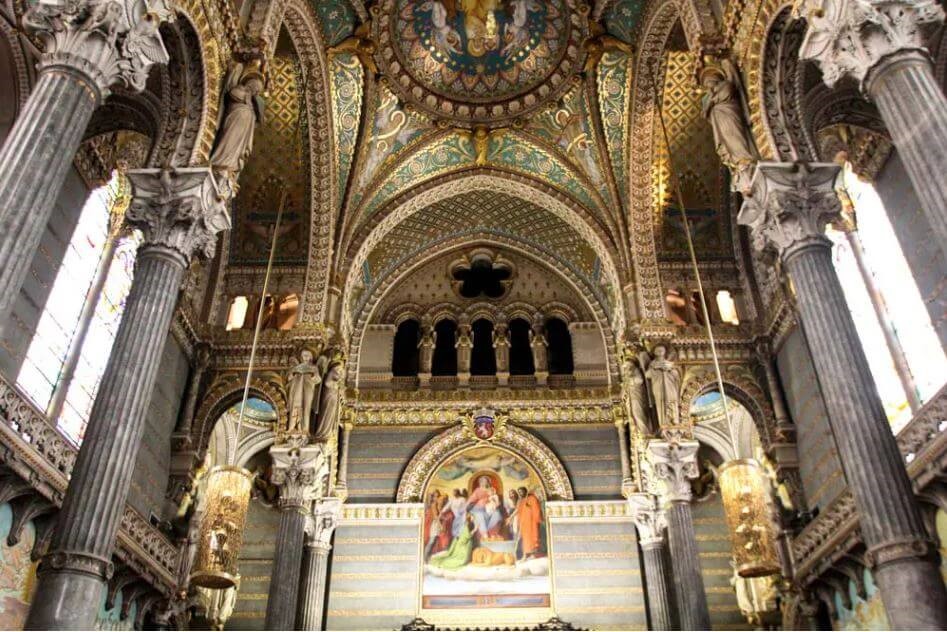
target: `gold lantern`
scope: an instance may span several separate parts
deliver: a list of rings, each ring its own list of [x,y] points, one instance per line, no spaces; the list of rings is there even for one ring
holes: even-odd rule
[[[200,529],[198,549],[190,579],[194,585],[214,589],[230,588],[236,585],[238,576],[237,563],[242,544],[245,522],[249,503],[253,474],[247,470],[236,466],[224,465],[213,468],[209,474],[205,493],[206,509]]]
[[[777,537],[773,502],[769,488],[769,481],[759,463],[753,459],[734,459],[723,464],[718,471],[721,494],[731,538],[733,558],[737,573],[744,578],[759,577],[779,573],[781,569],[777,549]]]

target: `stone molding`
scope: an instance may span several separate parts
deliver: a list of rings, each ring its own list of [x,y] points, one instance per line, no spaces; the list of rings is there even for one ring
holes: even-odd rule
[[[673,442],[652,440],[647,443],[647,456],[642,466],[647,472],[648,489],[659,498],[663,508],[675,503],[689,503],[692,497],[690,480],[698,477],[697,453],[700,445],[698,441],[687,441]]]
[[[323,444],[296,448],[292,447],[274,446],[270,448],[270,455],[273,461],[271,481],[280,489],[279,505],[281,509],[300,509],[308,511],[309,504],[315,499],[321,497],[326,490],[324,482],[329,472],[329,456]]]
[[[759,251],[773,246],[784,260],[800,249],[812,245],[829,243],[824,234],[826,225],[837,216],[841,208],[835,187],[840,168],[833,163],[805,163],[761,162],[757,167],[751,183],[752,195],[745,200],[737,218],[739,223],[746,225],[752,230],[754,247]]]
[[[174,12],[168,0],[136,0],[128,3],[117,0],[103,0],[99,2],[87,2],[79,0],[65,0],[61,2],[40,2],[31,6],[24,15],[23,22],[25,29],[41,41],[44,49],[38,65],[40,72],[59,69],[80,74],[89,78],[97,89],[97,103],[102,103],[116,84],[134,91],[143,91],[151,67],[155,64],[167,64],[169,57],[159,32],[160,23],[174,19]]]
[[[610,521],[627,521],[629,517],[629,509],[626,500],[580,501],[571,500],[569,501],[550,501],[546,503],[546,513],[548,518],[557,522],[572,522],[593,521],[597,522]]]
[[[665,531],[667,527],[667,520],[665,511],[659,507],[659,501],[655,495],[647,493],[629,494],[627,499],[629,510],[637,528],[639,541],[642,546],[659,545],[665,541]]]
[[[424,510],[424,503],[400,503],[364,503],[343,505],[340,523],[348,525],[365,523],[375,525],[386,523],[400,524],[405,523],[416,524],[423,514]]]
[[[877,68],[880,62],[899,54],[929,59],[929,53],[925,47],[926,39],[944,22],[944,10],[936,0],[817,0],[809,9],[809,26],[800,50],[801,59],[815,61],[821,69],[824,81],[832,88],[843,76],[852,76],[864,87],[870,82],[872,71]]]
[[[231,223],[228,203],[231,193],[224,183],[218,183],[209,167],[193,168],[140,169],[127,171],[127,175],[132,185],[133,197],[125,217],[131,227],[140,229],[144,236],[143,247],[160,247],[176,252],[187,261],[197,252],[208,258],[213,257],[218,232],[230,229]]]

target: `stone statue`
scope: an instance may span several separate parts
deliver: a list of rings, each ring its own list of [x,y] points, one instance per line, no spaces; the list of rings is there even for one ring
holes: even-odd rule
[[[256,125],[263,122],[264,106],[262,95],[265,84],[265,78],[257,59],[247,64],[237,63],[233,64],[225,82],[225,93],[222,124],[218,128],[217,142],[210,158],[210,162],[215,171],[225,172],[232,180],[240,172],[251,149]]]
[[[313,433],[314,439],[318,442],[325,442],[331,439],[337,433],[339,422],[339,413],[341,394],[341,388],[344,377],[344,365],[340,362],[334,362],[326,373],[321,390],[318,414],[313,417],[317,420]]]
[[[307,349],[303,349],[300,353],[300,363],[291,370],[289,376],[288,398],[289,416],[287,428],[288,433],[298,433],[308,427],[309,415],[315,401],[316,388],[322,381],[321,371],[313,361],[313,353]]]
[[[504,373],[509,371],[509,362],[510,342],[507,335],[506,328],[502,327],[495,330],[493,333],[492,345],[494,349],[497,369],[498,372]]]
[[[621,370],[623,378],[623,387],[629,415],[640,436],[645,437],[653,436],[654,432],[648,412],[647,403],[647,396],[645,386],[645,378],[636,358],[628,352],[623,359]]]
[[[433,328],[425,327],[422,331],[422,335],[418,344],[419,352],[419,373],[425,374],[431,372],[433,356],[433,352],[436,342],[437,335]]]
[[[723,164],[730,168],[733,176],[733,189],[745,193],[749,192],[752,175],[752,167],[760,159],[751,132],[744,115],[743,95],[737,70],[730,60],[724,59],[718,62],[705,58],[705,64],[700,74],[700,79],[704,92],[702,99],[702,113],[712,126],[716,151]]]
[[[469,373],[471,361],[471,353],[473,345],[469,331],[469,327],[461,327],[459,330],[457,340],[455,344],[457,351],[458,372],[463,373]]]
[[[681,376],[674,364],[667,356],[667,346],[660,344],[653,349],[654,356],[646,371],[646,377],[650,384],[650,390],[657,415],[658,424],[662,428],[679,425],[679,405]]]
[[[539,327],[530,332],[530,345],[533,356],[535,372],[538,373],[546,372],[548,368],[547,351],[547,340]]]

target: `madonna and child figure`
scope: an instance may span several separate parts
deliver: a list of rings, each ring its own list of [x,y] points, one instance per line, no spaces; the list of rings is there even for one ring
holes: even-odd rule
[[[548,605],[549,581],[548,547],[542,486],[536,474],[518,458],[495,448],[473,448],[448,461],[439,469],[428,488],[422,527],[424,570],[424,603],[426,608],[456,606],[459,599],[498,594],[500,608],[507,599],[509,607],[538,606]]]

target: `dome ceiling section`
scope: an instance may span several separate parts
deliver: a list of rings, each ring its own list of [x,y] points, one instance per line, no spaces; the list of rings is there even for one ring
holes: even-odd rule
[[[571,84],[571,78],[581,70],[586,55],[583,45],[588,35],[588,8],[571,0],[383,0],[374,23],[374,38],[378,45],[376,59],[391,88],[401,99],[437,119],[446,119],[465,127],[499,127],[528,116],[562,96]]]

